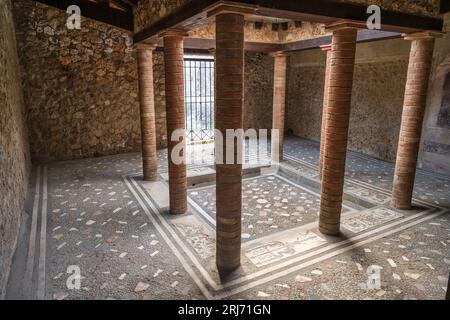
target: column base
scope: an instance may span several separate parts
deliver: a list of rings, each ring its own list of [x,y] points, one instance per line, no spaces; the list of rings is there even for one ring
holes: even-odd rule
[[[391,207],[395,208],[393,209],[404,210],[412,210],[412,204],[401,204],[394,202],[396,201],[391,201]]]
[[[147,175],[144,174],[143,181],[150,182],[156,182],[158,179],[157,174],[153,174]]]
[[[319,231],[323,234],[329,236],[339,236],[341,232],[339,226],[338,226],[331,228],[319,225]]]
[[[216,266],[218,270],[219,274],[224,275],[230,274],[231,273],[235,271],[241,267],[241,263],[239,261],[239,263],[232,265],[222,265],[216,264]]]
[[[187,213],[188,211],[188,209],[169,209],[169,214],[174,215],[183,215]]]

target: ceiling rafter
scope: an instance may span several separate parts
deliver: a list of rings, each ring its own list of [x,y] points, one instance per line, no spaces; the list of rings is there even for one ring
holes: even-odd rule
[[[194,0],[135,34],[134,38],[135,42],[154,41],[159,33],[169,28],[177,27],[190,29],[207,22],[209,18],[221,10],[237,12],[249,17],[268,17],[298,21],[309,21],[321,23],[330,23],[344,19],[364,22],[368,19],[367,6],[323,0],[294,0],[235,0],[231,1],[219,0]],[[404,33],[415,32],[425,30],[441,31],[443,27],[443,20],[439,18],[426,17],[407,13],[383,10],[382,31]]]
[[[126,0],[128,1],[122,0],[35,0],[38,2],[66,11],[70,5],[76,5],[80,7],[82,16],[88,18],[109,24],[128,31],[133,32],[134,30],[133,6],[126,3],[134,4],[134,1]]]
[[[441,0],[440,3],[440,13],[443,14],[450,12],[450,1],[446,0]]]

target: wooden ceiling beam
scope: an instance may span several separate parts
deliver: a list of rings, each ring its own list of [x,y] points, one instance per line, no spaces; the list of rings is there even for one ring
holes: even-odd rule
[[[325,36],[306,40],[301,40],[282,44],[254,42],[245,42],[244,47],[245,51],[262,53],[285,52],[289,53],[314,49],[318,49],[323,45],[327,45],[331,43],[331,36]],[[360,43],[366,42],[401,38],[401,34],[397,33],[380,31],[366,30],[358,30],[357,42]],[[184,43],[184,48],[191,50],[201,50],[206,51],[212,49],[214,49],[216,44],[214,39],[189,38],[185,38]],[[158,47],[163,48],[163,40],[160,38],[155,41]]]
[[[440,13],[443,14],[450,12],[450,1],[446,0],[441,0],[440,3]]]
[[[367,6],[326,0],[317,0],[313,1],[305,0],[298,0],[294,1],[288,0],[277,0],[276,2],[269,0],[238,0],[238,2],[246,3],[256,5],[259,7],[258,13],[262,15],[275,15],[289,17],[293,20],[293,15],[298,14],[300,18],[304,14],[303,21],[312,21],[328,23],[344,19],[352,20],[360,22],[366,22],[369,16],[367,13]],[[427,17],[407,13],[382,10],[381,21],[383,31],[400,32],[411,32],[423,30],[427,30],[442,31],[443,25],[443,19]]]
[[[152,25],[135,34],[135,42],[148,41],[154,40],[157,35],[166,29],[174,27],[182,27],[187,28],[196,26],[208,20],[208,12],[220,12],[220,6],[226,10],[233,7],[238,8],[245,6],[254,9],[245,11],[246,15],[262,16],[293,20],[317,22],[322,23],[331,23],[343,19],[347,19],[361,22],[365,22],[369,16],[366,11],[366,6],[337,2],[326,0],[298,0],[294,1],[290,0],[237,0],[233,1],[213,0],[194,0],[181,7],[177,10],[161,19]],[[406,33],[427,30],[442,31],[443,25],[442,19],[421,16],[398,12],[388,11],[384,10],[382,13],[382,30],[391,32]]]
[[[319,48],[320,46],[330,44],[331,42],[331,36],[324,36],[316,38],[313,39],[303,40],[287,43],[281,45],[281,51],[286,52],[290,52],[307,50]],[[358,43],[390,39],[401,38],[401,33],[390,32],[373,30],[360,30],[358,32],[357,41]]]
[[[76,5],[80,7],[82,16],[88,18],[103,22],[122,29],[132,32],[134,31],[134,21],[132,12],[129,12],[116,9],[110,7],[102,4],[86,0],[35,0],[38,2],[66,11],[70,5]]]
[[[137,43],[147,41],[154,42],[158,40],[157,35],[163,31],[175,27],[184,27],[189,26],[193,27],[198,21],[207,21],[206,13],[204,10],[218,1],[216,0],[195,0],[182,6],[177,10],[157,21],[148,27],[138,32],[134,36],[134,42]]]
[[[138,0],[121,0],[124,2],[133,7],[136,7],[138,4]]]
[[[133,6],[128,2],[121,0],[109,0],[110,5],[113,4],[127,11],[132,12]]]
[[[184,48],[190,50],[201,50],[206,51],[211,49],[215,49],[216,43],[214,39],[190,38],[184,38]],[[244,49],[247,51],[252,52],[269,53],[278,51],[282,48],[280,44],[265,43],[255,42],[244,42]],[[163,40],[160,38],[155,42],[159,48],[163,48]]]

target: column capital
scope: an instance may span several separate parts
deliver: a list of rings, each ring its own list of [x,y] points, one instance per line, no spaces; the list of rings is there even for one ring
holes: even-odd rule
[[[320,48],[321,50],[327,52],[325,51],[330,51],[332,48],[332,44],[330,43],[331,44],[321,45]]]
[[[171,29],[167,29],[159,34],[157,35],[160,37],[188,37],[189,35],[187,30],[183,28],[169,28]]]
[[[330,32],[339,30],[348,29],[367,29],[367,25],[366,22],[352,20],[346,19],[342,19],[335,22],[326,25],[325,27],[326,31],[330,31]]]
[[[427,31],[423,31],[412,33],[402,34],[403,38],[406,40],[414,41],[415,40],[422,40],[431,39],[442,38],[444,34],[444,32],[435,31],[429,30],[425,30]]]
[[[136,50],[141,51],[152,51],[156,49],[157,47],[157,45],[153,43],[135,43],[134,46]]]
[[[276,51],[278,52],[273,52],[269,53],[270,55],[271,56],[275,58],[280,57],[285,57],[289,54],[287,52],[283,51]]]

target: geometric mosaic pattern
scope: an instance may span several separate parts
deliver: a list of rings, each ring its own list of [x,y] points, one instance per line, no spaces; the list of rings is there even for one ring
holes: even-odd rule
[[[20,241],[27,247],[33,247],[35,257],[30,279],[22,275],[11,279],[21,279],[20,288],[10,287],[6,296],[12,298],[27,294],[28,298],[63,299],[198,299],[210,298],[257,299],[442,299],[445,295],[450,263],[450,224],[448,211],[450,207],[450,179],[418,170],[414,192],[416,210],[398,212],[389,208],[393,169],[391,164],[350,152],[347,159],[345,211],[342,217],[342,237],[330,239],[317,232],[317,200],[318,186],[317,161],[319,154],[318,143],[287,137],[284,151],[291,171],[263,177],[251,177],[245,180],[245,202],[243,226],[244,242],[242,247],[243,267],[232,279],[222,282],[214,267],[215,241],[213,202],[214,186],[190,190],[191,213],[182,217],[173,217],[159,211],[141,182],[141,159],[139,154],[132,154],[51,164],[42,168],[31,191],[36,190],[26,210],[35,218],[36,242]],[[382,267],[382,286],[375,290],[367,290],[367,268],[375,264]],[[68,266],[78,266],[81,271],[81,288],[73,291],[67,287]],[[167,170],[166,151],[158,151],[160,173]],[[11,270],[27,270],[26,254],[22,266]]]

